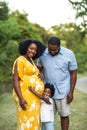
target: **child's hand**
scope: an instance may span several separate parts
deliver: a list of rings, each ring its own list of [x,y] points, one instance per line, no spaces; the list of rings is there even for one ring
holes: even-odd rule
[[[51,104],[51,101],[50,103],[49,98],[43,97],[43,99],[47,104]]]

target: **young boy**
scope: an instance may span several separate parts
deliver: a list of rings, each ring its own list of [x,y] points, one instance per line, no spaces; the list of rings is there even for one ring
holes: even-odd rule
[[[45,89],[43,95],[41,95],[35,91],[32,87],[29,87],[29,90],[41,99],[42,99],[41,102],[41,108],[40,112],[41,114],[41,118],[42,128],[40,129],[45,130],[54,130],[54,116],[53,103],[53,99],[51,98],[54,94],[55,90],[53,85],[49,83],[46,83],[45,85]]]

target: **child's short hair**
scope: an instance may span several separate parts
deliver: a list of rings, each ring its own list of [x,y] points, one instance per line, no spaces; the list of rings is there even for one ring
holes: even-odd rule
[[[49,83],[46,83],[45,86],[45,88],[49,88],[51,91],[51,97],[54,95],[55,91],[54,85]]]

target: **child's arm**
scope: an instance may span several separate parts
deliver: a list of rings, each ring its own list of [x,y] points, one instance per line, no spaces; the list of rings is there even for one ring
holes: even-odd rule
[[[43,100],[43,96],[36,91],[34,91],[36,90],[31,87],[29,87],[29,90],[38,97]]]
[[[31,87],[29,87],[29,90],[38,97],[46,102],[46,103],[51,104],[48,98],[46,98],[42,95],[40,94],[36,91],[34,91],[36,90]]]

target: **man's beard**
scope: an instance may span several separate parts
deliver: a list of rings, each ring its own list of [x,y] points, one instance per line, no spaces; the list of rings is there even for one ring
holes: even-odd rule
[[[58,54],[59,52],[60,51],[56,52],[57,53],[53,54],[49,52],[51,55],[52,56],[54,56]]]
[[[60,50],[60,47],[59,50],[53,54],[51,54],[50,50],[49,52],[51,55],[52,56],[54,56],[58,54]]]

